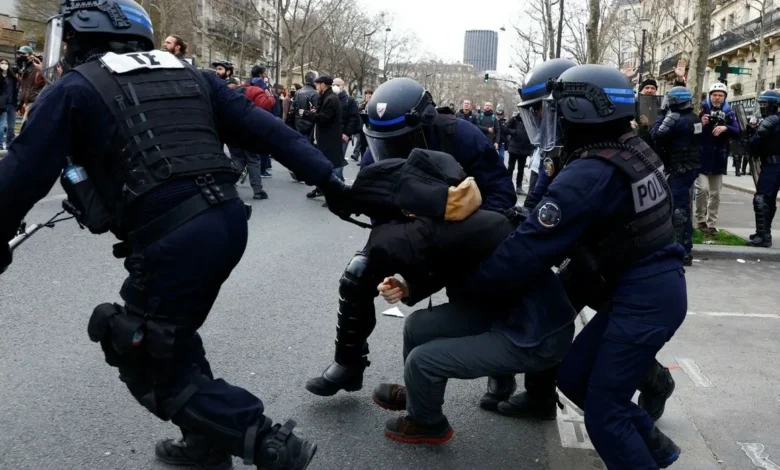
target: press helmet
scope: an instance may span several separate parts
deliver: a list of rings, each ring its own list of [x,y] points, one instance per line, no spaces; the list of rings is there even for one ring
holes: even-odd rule
[[[757,100],[762,118],[765,118],[778,113],[778,106],[780,106],[780,93],[776,90],[767,90],[761,93]]]
[[[664,99],[664,104],[662,104],[662,109],[666,109],[667,105],[671,111],[678,112],[683,110],[692,109],[692,95],[686,87],[680,86],[676,86],[671,89],[667,93]]]
[[[627,118],[633,120],[635,113],[635,101],[633,86],[631,82],[621,71],[604,65],[584,64],[569,69],[561,74],[557,81],[550,84],[553,97],[558,102],[558,108],[563,118],[567,121],[574,124],[592,124],[605,123]]]
[[[59,13],[47,22],[43,63],[44,78],[51,81],[57,77],[56,66],[62,57],[68,65],[75,67],[95,56],[110,52],[121,53],[147,51],[154,49],[154,35],[151,21],[146,11],[135,0],[107,0],[95,1],[61,0]]]
[[[366,113],[362,114],[364,122],[364,132],[369,147],[375,160],[378,161],[389,158],[406,158],[413,148],[428,148],[424,129],[432,125],[437,115],[435,104],[430,93],[421,85],[411,78],[394,78],[380,85],[374,92],[366,107]]]
[[[234,67],[232,63],[224,60],[220,61],[216,61],[212,63],[212,67],[216,68],[216,67],[220,66],[231,72],[231,76],[234,71]]]
[[[709,89],[708,96],[712,94],[714,92],[719,91],[724,93],[727,98],[728,96],[728,89],[726,85],[722,83],[718,82],[716,82],[711,85]]]

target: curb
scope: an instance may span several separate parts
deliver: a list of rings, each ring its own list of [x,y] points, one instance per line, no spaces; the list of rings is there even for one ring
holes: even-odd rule
[[[724,182],[722,183],[723,187],[724,187],[752,195],[755,194],[755,188],[752,189],[743,187],[741,186],[730,183]],[[780,202],[780,197],[779,195],[776,199]]]
[[[692,249],[692,254],[694,259],[709,260],[729,260],[742,259],[746,261],[757,261],[780,262],[780,250],[769,248],[744,247],[736,246],[700,245],[694,245]]]

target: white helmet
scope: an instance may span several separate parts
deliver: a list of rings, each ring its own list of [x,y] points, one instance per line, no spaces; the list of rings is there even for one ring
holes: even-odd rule
[[[727,98],[728,94],[728,90],[726,85],[720,82],[715,82],[717,83],[712,84],[709,89],[708,95],[711,95],[713,92],[718,91],[723,92],[726,96]]]

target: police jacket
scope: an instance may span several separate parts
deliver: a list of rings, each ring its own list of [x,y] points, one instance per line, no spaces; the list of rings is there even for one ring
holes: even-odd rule
[[[508,120],[506,124],[502,129],[502,137],[505,133],[508,138],[508,152],[526,156],[533,154],[533,147],[529,139],[522,120],[519,116],[514,116]]]
[[[361,128],[360,111],[355,99],[349,96],[345,90],[341,90],[338,97],[342,105],[342,133],[350,137],[359,133]]]
[[[763,163],[778,163],[777,158],[780,154],[780,116],[775,114],[764,119],[760,122],[750,142],[750,148],[751,154],[760,158]]]
[[[698,170],[702,164],[700,160],[702,127],[700,119],[691,109],[679,112],[671,111],[660,117],[651,130],[651,136],[655,141],[657,150],[664,164],[666,173],[673,175],[678,175],[687,171]]]
[[[471,123],[476,125],[478,115],[471,110],[467,113],[466,113],[461,109],[456,113],[456,117],[459,119],[465,120]]]
[[[473,176],[479,188],[483,199],[482,209],[502,212],[507,209],[513,207],[517,201],[513,182],[504,164],[499,158],[495,149],[478,128],[461,119],[453,119],[451,115],[439,115],[436,123],[449,123],[445,132],[436,132],[429,130],[426,137],[430,149],[446,152],[453,156],[461,165],[468,176]],[[361,169],[375,162],[370,149],[367,149],[361,161]]]
[[[366,249],[370,259],[388,275],[400,273],[410,286],[410,296],[403,300],[406,305],[413,305],[446,287],[450,302],[470,302],[460,291],[464,277],[492,252],[515,228],[504,215],[489,211],[480,210],[461,222],[436,221],[426,218],[412,219],[404,222],[396,221],[381,225],[372,229]],[[525,294],[496,297],[479,304],[485,311],[500,312],[494,319],[494,327],[520,347],[534,347],[546,337],[570,324],[576,315],[554,273],[548,269],[531,280]]]
[[[346,165],[342,145],[342,106],[337,96],[332,90],[332,88],[328,88],[320,97],[316,113],[304,112],[304,118],[308,119],[316,124],[316,132],[315,136],[318,149],[325,155],[334,167],[342,167]]]
[[[127,176],[119,172],[104,181],[97,181],[99,173],[109,173],[120,165],[119,156],[108,151],[123,143],[114,140],[119,138],[117,120],[92,84],[80,73],[72,71],[66,73],[58,80],[45,88],[30,111],[25,126],[9,147],[8,155],[0,161],[0,240],[4,242],[12,238],[23,217],[52,187],[66,164],[66,157],[71,156],[86,168],[88,174],[105,192],[120,193]],[[256,153],[271,153],[284,165],[310,184],[324,182],[331,176],[333,166],[305,138],[250,102],[247,98],[230,89],[211,72],[199,72],[185,63],[186,70],[194,77],[186,88],[192,99],[204,100],[212,115],[202,114],[199,119],[212,120],[212,126],[201,129],[206,135],[212,134],[221,153],[221,142]],[[194,179],[181,176],[152,189],[127,207],[130,228],[143,224],[202,191]],[[144,87],[149,93],[144,110],[157,107],[151,96],[167,87],[158,82],[156,87]],[[178,135],[178,142],[187,142],[188,134]],[[194,154],[198,152],[197,143],[193,142],[193,161],[198,161]],[[171,111],[173,118],[178,119],[180,112]]]
[[[311,133],[314,127],[312,122],[301,118],[304,112],[317,107],[319,100],[319,94],[313,84],[307,83],[299,90],[294,94],[292,106],[293,112],[295,119],[295,126],[297,130],[305,135]]]
[[[636,281],[672,270],[681,270],[684,251],[681,245],[674,243],[674,233],[671,221],[671,196],[667,191],[663,175],[634,157],[623,159],[624,153],[615,149],[602,154],[618,160],[585,155],[567,164],[551,183],[542,199],[530,215],[466,280],[463,290],[480,299],[519,294],[540,275],[569,256],[577,246],[583,247],[601,261],[596,276],[605,277],[611,290],[627,286]],[[654,165],[660,163],[643,140],[632,133],[626,136],[624,143],[640,151]]]
[[[487,138],[492,144],[497,142],[497,138],[500,128],[498,121],[493,111],[487,111],[489,112],[482,113],[477,119],[476,125],[480,128]],[[488,132],[492,128],[494,132]]]
[[[724,125],[727,127],[727,131],[715,137],[712,133],[717,124],[714,119],[710,119],[710,122],[702,128],[701,147],[701,163],[700,174],[715,175],[725,175],[727,166],[727,153],[730,138],[739,138],[739,124],[735,114],[728,104],[728,102],[724,102],[722,110],[725,115]],[[712,116],[713,110],[708,98],[702,102],[699,117],[705,114]]]

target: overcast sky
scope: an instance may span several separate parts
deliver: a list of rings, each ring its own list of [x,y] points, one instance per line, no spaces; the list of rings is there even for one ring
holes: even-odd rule
[[[392,26],[394,30],[409,30],[414,32],[420,40],[424,49],[447,61],[462,61],[465,30],[482,29],[499,31],[498,71],[511,72],[508,68],[512,54],[511,41],[514,36],[511,27],[512,22],[517,20],[519,13],[522,9],[523,0],[359,0],[371,15],[384,10],[394,15],[395,19]],[[500,32],[502,26],[506,26],[507,32]]]

